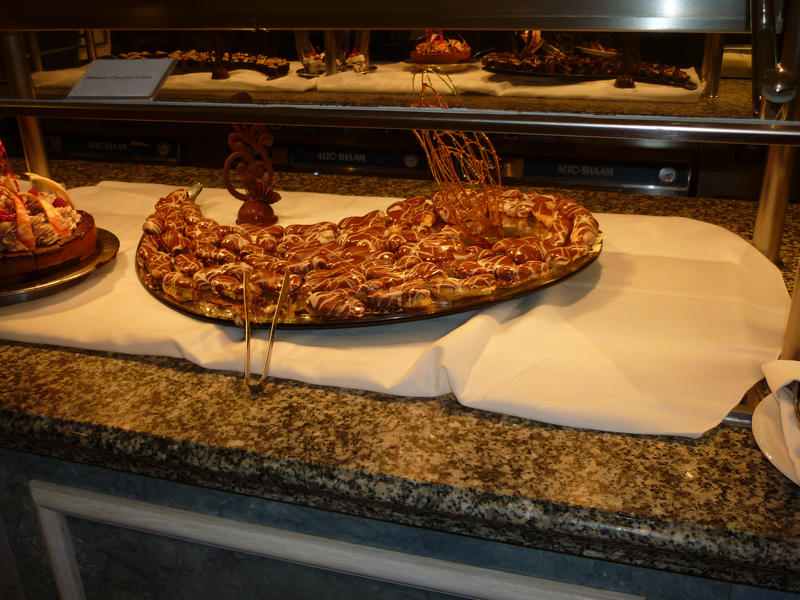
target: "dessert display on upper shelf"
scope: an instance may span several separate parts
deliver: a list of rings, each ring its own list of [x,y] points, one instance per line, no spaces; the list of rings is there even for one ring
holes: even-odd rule
[[[410,53],[409,62],[421,64],[448,64],[457,63],[469,60],[471,53],[471,47],[463,40],[446,37],[441,30],[434,30],[428,29],[426,32],[424,41],[419,43]]]
[[[97,243],[97,231],[92,215],[78,209],[64,188],[51,180],[32,173],[25,173],[32,181],[43,182],[51,191],[44,192],[33,189],[22,191],[0,145],[0,163],[2,170],[2,179],[0,183],[0,284],[9,284],[30,280],[83,261],[94,254]]]
[[[327,68],[326,63],[326,56],[325,52],[319,52],[319,48],[304,54],[302,61],[304,72],[303,74],[309,76],[315,76],[324,74]],[[339,66],[337,63],[337,71]]]
[[[327,73],[327,62],[326,53],[317,48],[304,52],[302,60],[303,67],[299,74],[305,77],[316,77]],[[354,48],[343,60],[338,58],[335,59],[337,72],[348,71],[353,71],[359,73],[364,73],[370,71],[374,71],[377,67],[368,64],[366,56],[359,51],[358,48]]]
[[[146,51],[121,53],[117,55],[120,59],[162,58],[175,58],[177,72],[211,72],[214,68],[216,55],[215,51],[180,50],[171,52],[150,52]],[[265,75],[270,79],[281,77],[287,74],[289,70],[289,63],[286,59],[242,52],[224,52],[222,61],[222,65],[229,70],[245,69],[257,71]]]
[[[365,56],[355,47],[344,60],[345,68],[358,72],[364,72],[367,68],[367,61]]]
[[[529,29],[520,35],[522,44],[510,52],[489,52],[480,59],[484,68],[494,72],[519,75],[561,77],[567,79],[588,79],[615,78],[615,87],[634,87],[636,82],[661,84],[696,89],[697,84],[686,71],[674,66],[632,59],[616,49],[605,47],[596,43],[590,43],[585,46],[566,45],[562,48],[546,39],[546,34]]]
[[[283,323],[321,323],[362,321],[377,317],[434,314],[473,300],[508,299],[515,290],[531,290],[563,277],[589,262],[600,253],[599,224],[588,210],[570,199],[555,195],[506,190],[501,197],[504,232],[499,239],[466,239],[456,225],[464,216],[456,214],[447,193],[438,192],[431,198],[419,196],[396,201],[386,208],[332,222],[262,226],[250,224],[223,225],[204,216],[200,207],[181,189],[155,202],[155,210],[143,223],[143,233],[137,252],[137,272],[143,284],[164,301],[193,314],[243,324],[243,296],[247,285],[250,321],[261,325],[271,320],[286,270],[290,272],[288,311]]]

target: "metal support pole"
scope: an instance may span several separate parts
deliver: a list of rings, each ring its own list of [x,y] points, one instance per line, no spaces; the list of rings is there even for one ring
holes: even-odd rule
[[[787,211],[792,180],[792,175],[796,154],[796,148],[788,146],[770,146],[761,190],[752,243],[761,252],[771,261],[776,262],[779,256],[780,243]]]
[[[81,33],[83,33],[84,40],[88,61],[94,61],[97,57],[96,46],[94,36],[94,30],[85,30]]]
[[[22,99],[34,99],[34,92],[24,48],[22,34],[15,32],[3,32],[0,36],[0,40],[11,96]],[[38,119],[34,117],[21,116],[17,118],[23,148],[29,170],[49,178],[48,162],[42,134]]]
[[[371,64],[370,59],[370,52],[369,48],[370,40],[370,30],[357,30],[355,48],[365,57],[365,66],[369,66]]]
[[[776,66],[777,60],[774,0],[751,0],[751,26],[752,32],[751,36],[752,50],[752,109],[754,117],[758,115],[762,102],[762,83],[766,72]]]
[[[724,34],[714,33],[705,35],[705,41],[703,61],[701,69],[701,76],[706,83],[704,95],[708,97],[717,97],[719,92],[720,78],[723,58],[724,44]]]
[[[324,30],[324,46],[326,58],[326,75],[334,75],[337,71],[337,55],[336,32],[335,30]]]
[[[796,274],[791,303],[782,345],[781,359],[788,360],[800,360],[800,265]]]
[[[43,71],[43,66],[38,44],[38,40],[36,32],[30,31],[25,33],[25,38],[30,55],[31,67],[34,72]]]
[[[759,201],[758,211],[754,228],[753,245],[773,262],[778,259],[781,239],[792,186],[792,179],[796,156],[796,147],[778,146],[771,146],[768,154]],[[780,65],[785,81],[775,80],[782,85],[770,90],[769,86],[761,87],[773,101],[763,103],[779,107],[778,114],[787,120],[794,121],[800,117],[800,101],[796,96],[796,79],[800,63],[800,37],[797,32],[800,27],[800,8],[797,3],[793,3],[786,16],[786,26]],[[777,69],[769,69],[774,73]]]

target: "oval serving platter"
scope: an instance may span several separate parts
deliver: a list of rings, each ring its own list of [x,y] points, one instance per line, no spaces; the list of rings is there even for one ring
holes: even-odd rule
[[[288,330],[348,328],[383,325],[428,319],[485,308],[504,302],[521,298],[563,281],[584,269],[597,259],[602,249],[602,238],[598,237],[588,254],[579,258],[567,265],[550,269],[544,276],[507,288],[499,288],[489,295],[453,301],[436,301],[424,310],[368,314],[361,318],[336,320],[324,319],[305,313],[282,316],[276,323],[276,328]],[[201,300],[190,303],[181,303],[164,294],[160,289],[154,289],[146,284],[144,268],[137,262],[136,267],[137,277],[150,294],[170,308],[195,318],[213,323],[225,325],[235,325],[233,306],[233,302],[221,304],[217,301],[212,302]],[[272,319],[272,313],[251,321],[251,327],[258,329],[269,329]]]
[[[618,75],[600,74],[556,74],[532,72],[519,69],[482,65],[483,69],[492,73],[524,78],[529,85],[564,85],[595,81],[614,81]],[[683,88],[689,90],[695,90],[699,87],[696,82],[690,79],[682,83],[669,80],[634,76],[634,82],[671,87]]]

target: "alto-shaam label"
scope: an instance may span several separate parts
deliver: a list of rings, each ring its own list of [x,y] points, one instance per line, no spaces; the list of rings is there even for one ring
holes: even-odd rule
[[[687,165],[665,165],[660,163],[648,164],[633,164],[598,162],[562,161],[554,161],[527,159],[524,166],[523,174],[524,178],[591,183],[604,183],[622,186],[626,185],[649,186],[656,188],[688,189],[691,171]]]
[[[290,166],[325,166],[392,169],[399,169],[407,171],[419,169],[425,167],[425,161],[415,154],[413,156],[407,151],[354,150],[344,149],[291,147],[288,151],[288,160]]]

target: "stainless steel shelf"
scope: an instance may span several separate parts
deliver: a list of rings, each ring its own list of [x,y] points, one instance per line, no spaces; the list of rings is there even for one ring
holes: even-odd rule
[[[417,108],[390,106],[378,107],[272,104],[234,104],[195,102],[87,101],[63,100],[4,99],[0,103],[0,115],[60,118],[210,123],[262,123],[274,125],[305,125],[389,129],[442,129],[499,133],[586,137],[606,139],[649,139],[679,141],[734,143],[800,146],[800,122],[751,119],[687,118],[648,116],[617,116],[468,109]]]
[[[347,3],[332,3],[326,0],[306,0],[300,8],[289,3],[230,0],[222,2],[215,0],[171,0],[140,0],[115,4],[111,9],[104,0],[83,0],[77,4],[42,0],[32,3],[25,0],[6,0],[0,30],[15,31],[31,30],[142,29],[420,29],[430,27],[487,30],[540,29],[675,32],[744,32],[750,29],[748,2],[744,0],[650,0],[542,0],[522,2],[518,0],[460,0],[456,3],[448,0],[410,0],[388,3],[358,0]]]

